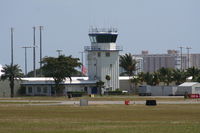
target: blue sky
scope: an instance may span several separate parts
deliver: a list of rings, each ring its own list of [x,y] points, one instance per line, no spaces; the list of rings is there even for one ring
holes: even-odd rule
[[[19,64],[24,70],[24,50],[20,47],[33,44],[33,34],[32,26],[44,26],[43,35],[43,56],[57,56],[56,49],[62,49],[65,55],[71,55],[75,57],[81,57],[80,51],[83,51],[84,46],[90,45],[88,34],[89,28],[90,26],[97,27],[118,27],[119,35],[117,42],[118,45],[123,46],[124,51],[121,53],[125,53],[129,52],[135,54],[139,54],[143,50],[149,50],[150,53],[166,53],[167,49],[178,49],[178,46],[188,46],[192,47],[191,53],[200,53],[200,6],[200,0],[0,0],[0,64],[10,64],[10,27],[14,27],[14,63]],[[32,70],[32,50],[28,49],[28,70]],[[39,32],[38,28],[36,33],[37,45],[39,45]],[[37,48],[37,61],[39,63],[39,48]],[[37,68],[40,65],[37,63]]]

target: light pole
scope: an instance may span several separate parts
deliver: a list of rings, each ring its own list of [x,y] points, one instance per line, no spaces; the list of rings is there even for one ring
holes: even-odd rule
[[[183,64],[182,59],[182,49],[185,47],[181,46],[178,48],[180,48],[180,52],[181,60],[181,70],[183,69],[182,65],[183,66],[182,62]]]
[[[33,27],[33,65],[34,77],[36,77],[36,58],[35,55],[36,57],[35,53],[35,49],[36,45],[35,40],[35,33],[36,27]]]
[[[39,26],[40,34],[40,76],[42,76],[42,69],[41,71],[42,63],[42,34],[43,26]]]
[[[20,48],[24,48],[25,52],[25,76],[27,76],[27,49],[29,48],[33,48],[33,46],[24,46]]]
[[[61,54],[62,50],[58,50],[60,49],[56,50],[57,53],[58,51],[58,58]]]
[[[15,28],[11,27],[11,66],[13,66],[13,33],[14,29]]]
[[[189,55],[190,57],[189,53],[189,50],[193,48],[189,47],[186,47],[187,51],[188,61],[188,68],[190,68],[190,60]]]

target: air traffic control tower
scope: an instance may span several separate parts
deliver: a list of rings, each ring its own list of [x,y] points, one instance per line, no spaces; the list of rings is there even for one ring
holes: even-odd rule
[[[106,90],[115,90],[120,87],[119,86],[119,51],[122,51],[122,47],[116,45],[116,42],[118,34],[117,30],[112,28],[110,29],[106,29],[92,28],[89,33],[89,37],[91,42],[91,46],[85,46],[85,51],[87,52],[88,70],[88,75],[90,80],[100,80],[104,82],[104,87],[105,85]]]

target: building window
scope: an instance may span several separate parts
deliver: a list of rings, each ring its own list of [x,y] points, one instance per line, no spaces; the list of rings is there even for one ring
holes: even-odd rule
[[[44,87],[43,89],[43,93],[47,93],[47,87]]]
[[[105,53],[106,57],[110,57],[110,54],[111,53],[107,52]]]
[[[88,90],[88,88],[86,87],[84,87],[84,92],[87,92]]]
[[[101,57],[101,53],[99,51],[98,53],[98,57]]]
[[[32,87],[28,87],[28,93],[32,93]]]
[[[37,92],[40,93],[41,91],[41,87],[37,87]]]

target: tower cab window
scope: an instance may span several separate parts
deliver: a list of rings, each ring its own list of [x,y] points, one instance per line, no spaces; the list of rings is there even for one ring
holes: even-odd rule
[[[99,51],[98,53],[98,57],[101,57],[101,53]]]
[[[110,57],[110,54],[111,53],[107,52],[105,53],[106,57]]]

